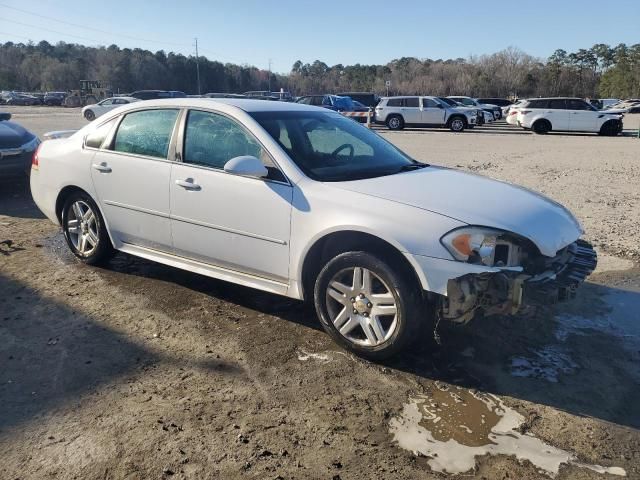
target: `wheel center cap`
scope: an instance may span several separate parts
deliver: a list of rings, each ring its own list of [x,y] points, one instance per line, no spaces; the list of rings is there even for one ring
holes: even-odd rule
[[[354,303],[354,307],[360,314],[367,313],[369,312],[369,308],[370,302],[366,297],[361,297],[363,298],[358,297]]]

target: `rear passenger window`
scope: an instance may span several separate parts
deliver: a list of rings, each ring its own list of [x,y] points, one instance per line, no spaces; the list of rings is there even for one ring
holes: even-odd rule
[[[405,107],[418,108],[419,106],[419,99],[416,97],[412,97],[408,98],[405,98],[404,105]]]
[[[549,100],[549,107],[547,108],[554,109],[566,109],[566,101],[563,99],[551,99],[553,100]]]
[[[526,107],[529,108],[550,108],[546,105],[548,105],[548,100],[531,100]],[[559,108],[564,108],[564,106],[560,107],[556,107]]]
[[[99,149],[104,142],[111,129],[114,125],[116,120],[114,119],[100,126],[95,130],[91,133],[86,136],[85,141],[85,147]]]
[[[400,107],[402,104],[402,99],[400,98],[391,98],[393,99],[389,99],[387,103],[387,106],[392,107]]]
[[[135,112],[126,115],[122,121],[116,134],[113,150],[121,152],[136,154],[166,159],[175,122],[178,114],[178,110],[151,110]]]

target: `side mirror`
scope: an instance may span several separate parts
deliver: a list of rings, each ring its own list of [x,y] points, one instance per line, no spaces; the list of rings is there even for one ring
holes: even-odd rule
[[[262,178],[268,176],[268,170],[259,159],[253,156],[246,155],[232,158],[224,165],[224,171],[232,174]]]
[[[0,112],[0,121],[7,121],[11,119],[11,113],[7,112]]]

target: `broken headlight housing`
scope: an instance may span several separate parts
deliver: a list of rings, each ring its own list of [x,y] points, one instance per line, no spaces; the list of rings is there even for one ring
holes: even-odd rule
[[[510,240],[508,232],[484,227],[463,227],[452,231],[446,234],[441,238],[441,242],[456,260],[478,265],[493,267],[513,267],[520,266],[521,260],[521,248],[519,244]]]

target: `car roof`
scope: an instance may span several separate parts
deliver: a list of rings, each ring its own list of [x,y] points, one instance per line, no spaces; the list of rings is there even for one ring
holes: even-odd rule
[[[109,100],[118,99],[123,99],[131,101],[142,101],[136,97],[126,96],[115,96],[113,97],[106,98]]]
[[[273,101],[254,99],[218,98],[171,98],[169,99],[164,99],[144,100],[143,106],[156,107],[162,107],[201,108],[209,108],[214,107],[218,104],[233,106],[248,113],[267,111],[317,111],[319,107],[290,102]],[[134,109],[140,108],[141,103],[136,101]]]

